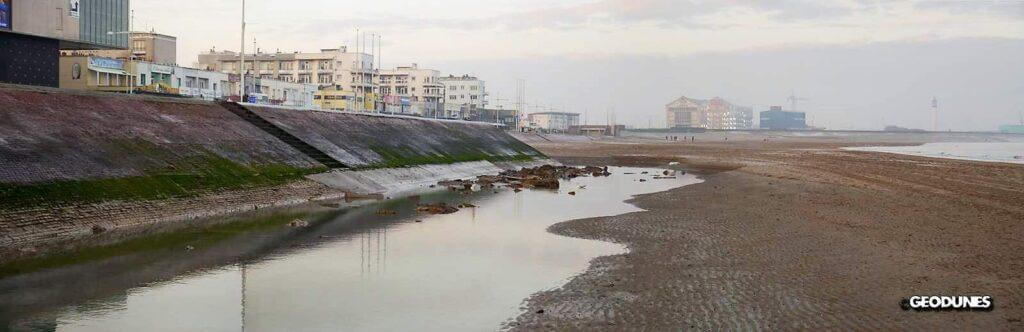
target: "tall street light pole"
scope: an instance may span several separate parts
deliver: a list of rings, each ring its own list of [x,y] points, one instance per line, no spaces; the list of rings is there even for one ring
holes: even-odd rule
[[[240,59],[239,74],[240,78],[239,95],[239,102],[245,102],[245,62],[244,58],[245,48],[245,0],[242,0],[241,31],[241,44]]]

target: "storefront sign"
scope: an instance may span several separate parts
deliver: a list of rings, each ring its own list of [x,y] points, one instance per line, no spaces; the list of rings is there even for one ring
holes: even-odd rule
[[[174,68],[170,66],[152,64],[150,67],[151,71],[151,72],[156,73],[169,74],[173,74],[174,72]]]
[[[80,0],[69,0],[69,14],[71,17],[78,18],[80,17]]]
[[[14,0],[0,0],[0,30],[11,30],[12,26],[12,4]]]
[[[124,61],[115,59],[106,58],[90,57],[89,60],[89,66],[92,67],[103,68],[124,70]]]

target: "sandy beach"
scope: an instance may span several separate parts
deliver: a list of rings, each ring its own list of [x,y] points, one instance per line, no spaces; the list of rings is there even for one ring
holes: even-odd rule
[[[564,163],[661,166],[691,171],[706,179],[704,183],[636,197],[629,202],[647,210],[618,216],[568,221],[548,229],[558,234],[627,244],[630,253],[593,259],[588,270],[557,289],[539,292],[524,302],[525,313],[505,325],[514,330],[628,329],[633,328],[661,330],[816,329],[889,330],[896,329],[981,330],[1018,330],[1024,327],[1024,206],[1024,166],[841,150],[842,146],[887,145],[894,142],[846,142],[835,138],[701,139],[686,143],[633,138],[590,140],[526,137],[530,144]],[[921,312],[901,310],[900,300],[915,295],[992,295],[996,308],[989,312]]]

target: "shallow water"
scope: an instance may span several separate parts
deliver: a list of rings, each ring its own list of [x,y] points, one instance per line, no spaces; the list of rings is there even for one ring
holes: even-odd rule
[[[929,157],[965,160],[993,162],[1019,163],[1024,164],[1024,143],[1018,142],[988,142],[966,143],[947,143],[928,143],[917,146],[858,147],[845,148],[849,150],[881,152]]]
[[[250,227],[234,236],[207,241],[195,240],[195,250],[185,250],[186,242],[167,248],[0,279],[0,308],[0,319],[8,328],[69,331],[170,331],[189,330],[222,331],[425,330],[493,330],[519,313],[522,301],[534,292],[563,285],[569,278],[584,271],[592,258],[624,252],[624,248],[617,244],[563,237],[546,232],[548,225],[572,219],[620,214],[640,210],[624,202],[632,195],[655,192],[701,181],[691,175],[656,180],[634,168],[612,168],[613,175],[605,178],[580,178],[563,182],[559,191],[527,190],[517,194],[506,188],[465,195],[443,192],[331,211],[292,212],[279,220],[289,220],[296,215],[312,222],[310,227],[296,229],[281,225]],[[469,202],[478,206],[447,215],[416,214],[415,203],[442,201],[454,204]],[[375,213],[383,209],[398,211],[398,215],[380,216]]]

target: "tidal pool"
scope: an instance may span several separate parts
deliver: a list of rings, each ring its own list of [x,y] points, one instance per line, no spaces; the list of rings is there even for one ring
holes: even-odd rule
[[[520,314],[522,301],[535,292],[560,286],[573,276],[583,272],[592,258],[624,252],[622,245],[564,237],[546,232],[548,226],[565,220],[621,214],[640,210],[624,201],[637,194],[657,192],[701,181],[689,173],[672,179],[652,179],[663,170],[613,167],[611,176],[563,181],[560,191],[528,190],[516,193],[506,188],[463,194],[445,191],[359,206],[284,212],[237,226],[214,226],[162,241],[167,246],[0,278],[0,323],[12,330],[101,331],[242,331],[413,330],[496,330],[503,322]],[[415,212],[416,203],[476,204],[451,215],[426,215]],[[296,217],[311,221],[310,227],[292,228],[283,224]]]
[[[858,151],[880,152],[938,158],[991,162],[1015,163],[1024,164],[1024,142],[985,142],[963,143],[941,142],[939,143],[928,143],[916,146],[893,146],[871,147],[848,147],[843,149]]]

